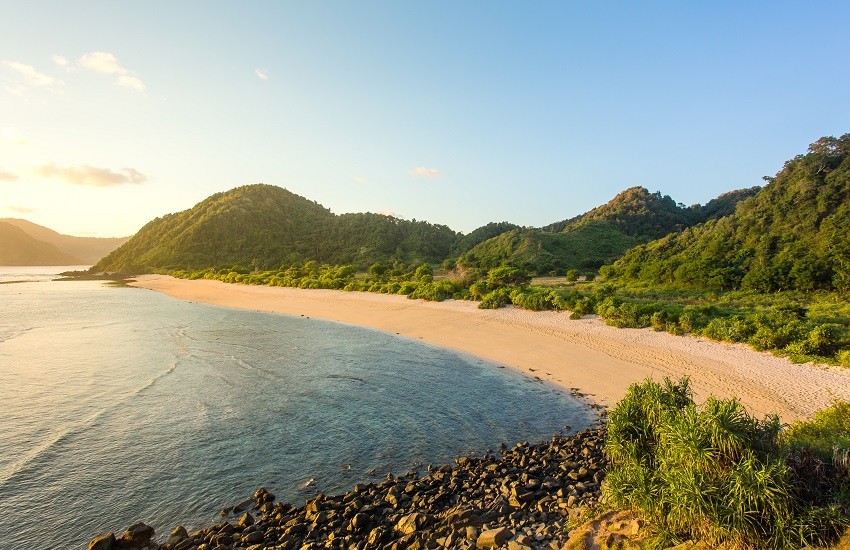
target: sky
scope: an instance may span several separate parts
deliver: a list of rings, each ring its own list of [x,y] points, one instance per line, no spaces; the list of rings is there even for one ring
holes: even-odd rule
[[[580,214],[637,185],[687,204],[704,203],[725,191],[757,185],[821,136],[850,133],[850,3],[843,1],[662,2],[484,1],[166,1],[125,2],[0,0],[0,217],[24,218],[66,234],[86,236],[129,236],[153,218],[189,208],[213,193],[259,182],[285,187],[338,213],[370,211],[443,224],[465,233],[494,220],[538,227]]]

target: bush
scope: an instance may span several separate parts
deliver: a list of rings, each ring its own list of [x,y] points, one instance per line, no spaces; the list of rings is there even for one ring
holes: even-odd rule
[[[551,310],[555,307],[549,298],[549,293],[543,291],[538,289],[533,289],[516,288],[510,294],[510,299],[513,304],[521,308],[536,311]]]
[[[707,337],[716,340],[734,342],[746,342],[755,332],[755,327],[746,319],[738,315],[730,317],[718,317],[711,320],[701,333]]]
[[[798,548],[807,544],[824,544],[835,538],[850,521],[839,509],[833,495],[818,494],[818,500],[809,500],[788,459],[789,451],[779,443],[780,425],[778,417],[768,417],[762,421],[749,416],[738,401],[711,398],[699,409],[692,400],[687,379],[674,384],[667,378],[663,386],[651,380],[630,386],[626,396],[610,413],[606,449],[611,465],[604,491],[615,505],[633,507],[649,518],[662,542],[669,543],[691,539],[702,540],[711,545],[727,544],[736,547],[773,548]],[[834,435],[837,428],[830,424],[826,434]]]
[[[481,301],[478,307],[480,309],[496,309],[507,306],[511,302],[509,289],[502,288],[493,291],[485,296]]]

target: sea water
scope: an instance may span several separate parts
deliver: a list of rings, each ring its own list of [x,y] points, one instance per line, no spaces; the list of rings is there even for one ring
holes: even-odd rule
[[[309,318],[242,311],[177,300],[149,290],[111,287],[101,282],[52,282],[56,268],[0,268],[0,548],[82,548],[99,532],[120,531],[139,520],[153,525],[161,537],[179,523],[189,528],[212,524],[221,508],[243,501],[256,487],[265,486],[280,499],[300,505],[318,491],[338,494],[361,482],[380,481],[388,473],[402,474],[423,464],[447,463],[460,454],[480,455],[505,443],[548,438],[568,424],[575,429],[592,424],[594,415],[573,398],[535,380],[482,361],[389,334]]]

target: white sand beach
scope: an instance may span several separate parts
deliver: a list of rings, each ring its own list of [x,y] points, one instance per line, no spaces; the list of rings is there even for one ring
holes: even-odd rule
[[[371,328],[451,349],[516,369],[568,390],[579,391],[599,405],[612,406],[623,397],[629,385],[649,377],[655,379],[689,377],[698,402],[710,395],[739,398],[754,415],[779,414],[784,423],[806,418],[837,399],[850,400],[850,369],[806,364],[802,365],[738,344],[725,344],[692,337],[682,337],[646,329],[620,329],[608,326],[599,318],[572,320],[563,312],[534,312],[511,308],[495,310],[477,310],[477,302],[449,301],[439,303],[408,299],[404,296],[329,290],[313,290],[232,284],[206,280],[185,280],[159,275],[144,275],[133,286],[159,291],[177,298],[242,309],[318,318]]]

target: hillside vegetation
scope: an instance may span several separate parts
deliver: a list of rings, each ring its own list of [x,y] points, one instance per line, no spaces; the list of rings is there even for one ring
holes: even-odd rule
[[[335,215],[319,204],[275,186],[259,184],[240,187],[211,196],[188,210],[158,218],[148,223],[125,244],[101,260],[94,269],[100,271],[142,272],[159,269],[193,269],[213,267],[247,266],[252,269],[268,269],[310,260],[338,264],[352,264],[363,267],[392,257],[409,261],[438,263],[447,256],[458,235],[448,227],[371,213]]]
[[[61,251],[55,245],[35,239],[16,226],[0,221],[0,265],[13,266],[44,266],[81,265],[85,263],[80,259]]]
[[[850,133],[839,138],[825,137],[810,146],[808,153],[791,159],[762,190],[739,205],[734,214],[635,248],[604,271],[609,280],[675,288],[694,288],[716,290],[751,290],[765,293],[792,290],[804,292],[819,290],[847,292],[850,286]]]
[[[733,212],[738,202],[754,194],[759,188],[744,189],[727,193],[705,204],[686,207],[659,192],[651,193],[644,187],[632,187],[620,193],[606,204],[595,208],[581,216],[548,225],[541,229],[515,229],[489,239],[459,255],[455,264],[461,267],[485,270],[505,264],[526,270],[535,275],[550,273],[562,274],[573,268],[588,274],[619,258],[632,247],[706,221],[727,215]]]

